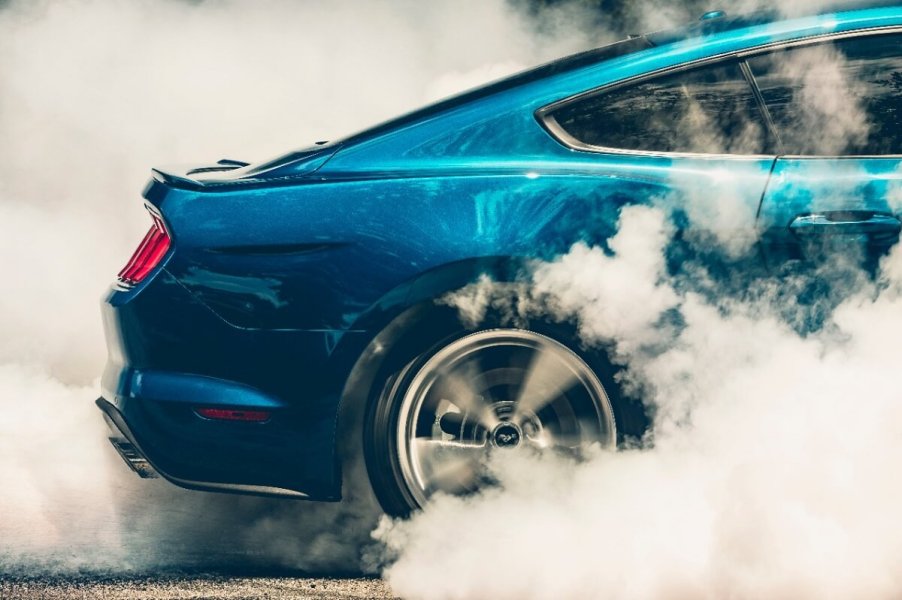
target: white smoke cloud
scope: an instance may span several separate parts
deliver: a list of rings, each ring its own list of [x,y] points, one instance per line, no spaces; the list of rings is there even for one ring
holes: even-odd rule
[[[576,316],[582,334],[587,341],[618,340],[621,345],[619,351],[628,353],[655,341],[660,334],[656,325],[664,312],[676,306],[677,297],[672,288],[661,283],[666,273],[665,249],[672,233],[672,227],[662,211],[643,206],[628,206],[623,209],[619,230],[609,243],[613,255],[609,255],[600,248],[578,243],[565,255],[552,262],[539,265],[535,270],[532,291],[540,298],[538,307],[531,310],[549,310],[554,314],[566,317]]]
[[[386,572],[394,591],[407,598],[509,598],[840,597],[890,597],[902,591],[902,528],[892,516],[902,497],[902,486],[890,475],[902,467],[902,396],[894,374],[902,316],[899,247],[883,262],[883,290],[865,289],[848,297],[834,312],[833,325],[814,334],[800,335],[780,317],[781,308],[760,300],[711,299],[681,289],[676,278],[632,290],[627,303],[644,315],[638,322],[654,322],[654,309],[667,310],[676,299],[685,324],[678,330],[659,329],[664,351],[647,352],[649,328],[621,328],[617,292],[591,273],[593,261],[584,259],[585,272],[571,268],[592,251],[578,245],[568,256],[539,268],[539,281],[548,281],[548,271],[598,292],[581,291],[577,302],[553,298],[543,306],[552,316],[577,318],[584,340],[613,339],[630,378],[643,384],[647,402],[656,409],[653,442],[640,449],[599,455],[579,465],[549,457],[501,456],[493,468],[502,485],[477,497],[439,499],[423,513],[406,522],[384,523],[377,533],[397,559]],[[616,256],[606,261],[640,262],[650,247],[647,212],[631,210],[623,213]],[[572,296],[571,288],[555,286],[564,298]]]

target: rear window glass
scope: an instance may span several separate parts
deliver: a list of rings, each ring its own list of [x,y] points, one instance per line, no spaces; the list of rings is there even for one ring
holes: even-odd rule
[[[730,62],[657,78],[578,100],[553,111],[550,116],[566,134],[581,144],[598,147],[634,151],[733,154],[764,154],[772,151],[772,143],[753,92],[737,62]]]

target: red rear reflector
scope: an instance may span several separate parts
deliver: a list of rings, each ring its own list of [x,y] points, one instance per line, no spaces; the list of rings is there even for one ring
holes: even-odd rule
[[[261,411],[237,409],[207,408],[196,408],[195,412],[199,415],[205,418],[219,420],[254,422],[263,422],[269,420],[271,413],[267,411]]]
[[[171,239],[160,217],[152,214],[154,223],[127,264],[118,274],[119,281],[127,285],[133,285],[143,280],[159,263],[169,249],[171,243]]]

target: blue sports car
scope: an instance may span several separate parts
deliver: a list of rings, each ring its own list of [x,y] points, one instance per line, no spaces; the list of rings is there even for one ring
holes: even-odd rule
[[[373,489],[386,512],[401,516],[419,508],[436,492],[466,494],[485,484],[489,476],[479,467],[492,452],[549,449],[577,455],[590,444],[611,449],[644,433],[650,422],[642,403],[618,389],[617,368],[602,350],[583,347],[568,324],[538,318],[514,325],[491,313],[478,324],[466,324],[444,298],[487,275],[496,282],[516,282],[532,260],[557,257],[579,241],[602,246],[615,233],[619,211],[624,205],[662,202],[689,215],[700,206],[717,217],[723,240],[753,240],[736,265],[769,273],[808,261],[832,239],[878,257],[898,240],[902,206],[902,3],[838,9],[789,20],[765,13],[737,18],[716,11],[685,28],[638,36],[559,60],[444,101],[335,142],[322,142],[257,165],[229,160],[185,170],[156,168],[143,194],[153,225],[102,303],[109,357],[97,403],[111,427],[111,442],[139,475],[159,475],[186,488],[334,501],[341,498],[343,461],[363,457]],[[836,111],[837,102],[856,106],[856,111]],[[821,69],[825,55],[837,69]]]

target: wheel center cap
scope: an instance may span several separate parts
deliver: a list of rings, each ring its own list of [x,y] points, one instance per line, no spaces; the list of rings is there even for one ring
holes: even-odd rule
[[[522,437],[522,433],[520,429],[516,424],[509,422],[503,422],[495,427],[491,436],[492,443],[495,447],[502,448],[514,448],[520,444]]]

